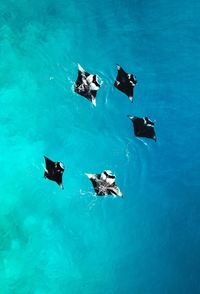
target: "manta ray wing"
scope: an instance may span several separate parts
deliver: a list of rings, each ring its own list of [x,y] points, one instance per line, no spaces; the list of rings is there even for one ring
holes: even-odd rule
[[[45,156],[44,155],[46,166],[46,170],[44,171],[50,172],[54,169],[55,165],[55,162],[54,162]]]

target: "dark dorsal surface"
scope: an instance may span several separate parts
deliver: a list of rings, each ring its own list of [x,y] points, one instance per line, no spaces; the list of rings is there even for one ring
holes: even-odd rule
[[[117,65],[118,72],[114,85],[117,89],[121,91],[128,96],[131,102],[133,101],[133,99],[134,93],[133,93],[135,85],[137,84],[136,76],[132,74],[129,74],[124,71],[121,66]]]
[[[60,162],[55,162],[51,160],[45,156],[44,155],[46,166],[44,174],[44,177],[49,179],[50,180],[55,181],[63,190],[62,178],[64,170],[64,165]]]
[[[97,92],[99,89],[101,85],[100,84],[98,81],[97,75],[90,74],[83,69],[79,64],[78,66],[78,76],[76,81],[74,85],[74,91],[80,95],[86,98],[93,103],[94,106],[96,106],[96,98]]]
[[[131,120],[133,124],[134,132],[137,137],[143,137],[150,138],[156,141],[156,135],[155,131],[154,126],[155,123],[152,121],[147,117],[141,118],[133,116],[128,116]]]
[[[97,196],[114,195],[121,197],[122,197],[122,194],[115,182],[115,176],[110,173],[112,172],[108,171],[105,171],[100,174],[86,174],[91,181],[93,185],[93,187]]]

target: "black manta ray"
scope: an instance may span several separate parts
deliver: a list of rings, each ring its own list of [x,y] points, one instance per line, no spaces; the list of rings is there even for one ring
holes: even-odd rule
[[[100,174],[86,174],[91,181],[93,185],[95,191],[97,195],[97,196],[114,195],[121,197],[122,197],[122,194],[120,190],[117,186],[115,182],[115,178],[117,178],[109,171],[105,171]]]
[[[94,75],[90,74],[87,72],[78,64],[78,77],[75,83],[74,87],[74,91],[82,96],[83,96],[93,103],[93,105],[96,106],[96,98],[97,92],[99,89],[101,85],[100,84],[98,81],[98,79],[97,75]]]
[[[64,170],[64,165],[60,162],[54,162],[46,157],[47,156],[44,156],[46,164],[45,173],[44,172],[44,177],[49,179],[50,180],[55,181],[63,190],[64,188],[62,182],[62,178]]]
[[[149,117],[141,118],[140,118],[133,116],[128,115],[128,116],[131,120],[133,124],[134,132],[137,137],[143,137],[150,138],[156,141],[156,135],[154,127],[155,123],[148,118]]]
[[[128,96],[131,102],[133,102],[133,94],[134,88],[137,83],[136,76],[132,74],[129,74],[124,71],[121,66],[117,65],[118,72],[114,85],[117,89],[121,91]]]

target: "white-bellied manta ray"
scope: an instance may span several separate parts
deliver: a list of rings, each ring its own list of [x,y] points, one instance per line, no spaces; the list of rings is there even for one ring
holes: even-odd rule
[[[122,193],[118,187],[115,182],[115,178],[116,178],[112,173],[111,171],[107,171],[107,170],[99,174],[86,174],[92,183],[97,196],[114,195],[121,197],[122,197]]]
[[[154,128],[155,122],[151,121],[148,117],[141,118],[134,116],[127,115],[131,120],[132,121],[134,130],[135,136],[140,137],[144,137],[153,139],[155,141],[157,140],[156,137],[155,129]]]
[[[133,102],[134,94],[134,88],[137,83],[137,80],[135,75],[133,74],[129,74],[124,71],[121,66],[117,64],[117,68],[118,72],[114,85],[117,89],[121,91],[128,96],[131,102]]]
[[[96,98],[97,92],[101,86],[98,80],[98,76],[96,75],[90,74],[87,72],[78,64],[78,76],[76,81],[74,85],[74,91],[80,95],[85,97],[86,98],[90,101],[91,101],[94,106],[96,106]]]
[[[44,178],[46,178],[52,181],[55,181],[63,190],[64,188],[62,182],[62,178],[64,170],[65,169],[63,163],[59,162],[55,162],[51,160],[45,156],[44,155],[46,166],[44,174]]]

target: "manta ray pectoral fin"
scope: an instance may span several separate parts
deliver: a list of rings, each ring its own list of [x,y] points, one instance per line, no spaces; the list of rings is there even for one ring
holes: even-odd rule
[[[116,186],[117,194],[118,196],[123,197],[123,195],[119,188]]]
[[[94,174],[90,174],[86,173],[84,174],[90,179],[94,178]]]
[[[133,101],[133,96],[129,96],[129,99],[132,103]]]
[[[118,81],[116,81],[116,85],[119,86],[120,84],[120,82]]]
[[[119,196],[123,198],[123,195],[121,191],[119,191],[118,196]]]
[[[122,69],[121,68],[121,66],[117,64],[116,65],[118,70]]]
[[[85,71],[80,65],[79,63],[78,66],[78,70],[81,72],[85,72]]]
[[[96,98],[94,96],[92,99],[92,103],[96,108]]]
[[[129,117],[131,121],[132,120],[134,119],[134,116],[127,115],[128,119]]]

